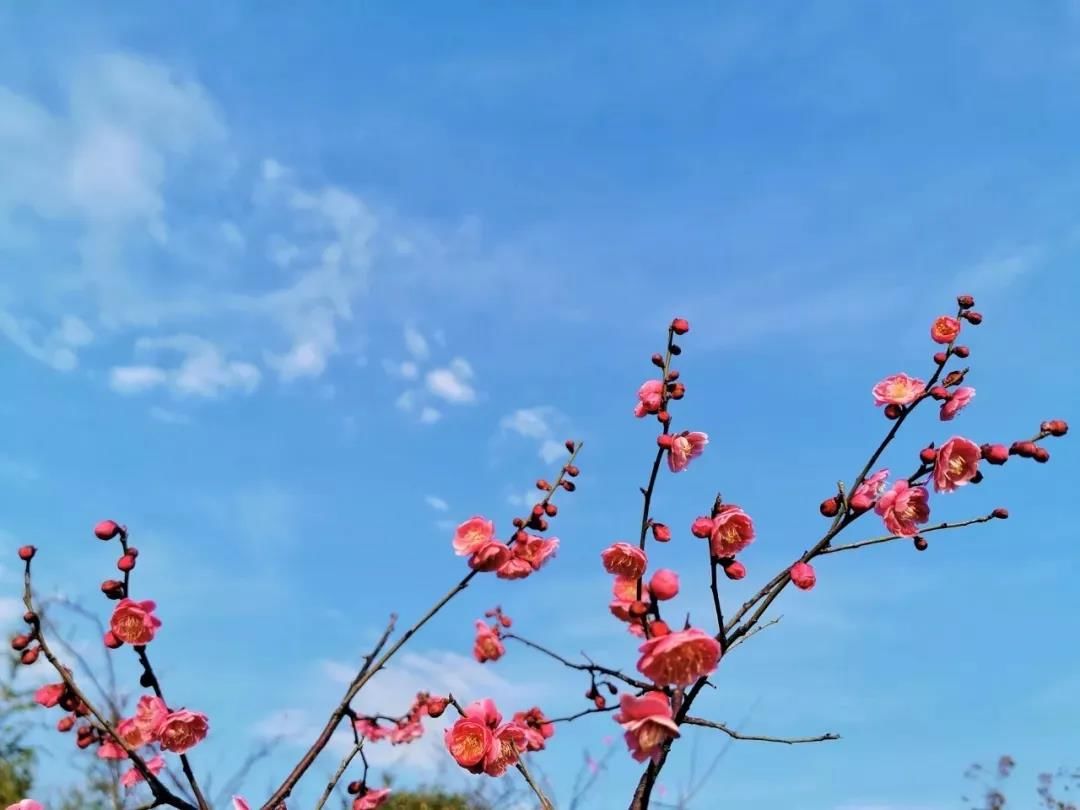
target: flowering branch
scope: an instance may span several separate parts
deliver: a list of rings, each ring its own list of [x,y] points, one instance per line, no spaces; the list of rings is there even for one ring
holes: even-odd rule
[[[590,662],[586,664],[575,663],[552,651],[536,643],[510,632],[502,632],[501,638],[515,640],[527,646],[552,658],[567,667],[575,670],[588,672],[592,674],[603,674],[620,680],[641,690],[652,690],[653,685],[636,678],[627,675],[618,670],[610,668]]]
[[[812,737],[786,738],[757,735],[749,735],[738,732],[721,723],[691,716],[687,716],[682,719],[682,724],[711,728],[721,731],[733,739],[747,741],[756,741],[786,744],[791,745],[827,741],[840,740],[840,735],[832,733],[828,733]]]
[[[831,546],[821,551],[819,556],[886,543],[899,539],[905,539],[912,540],[910,536],[891,534],[838,546]],[[993,513],[959,522],[945,522],[932,526],[920,529],[919,535],[951,529],[956,529],[987,522],[996,518],[1001,518],[1000,510],[995,509]]]
[[[31,560],[36,552],[33,546],[24,546],[20,551],[20,556],[25,562],[24,577],[23,602],[27,610],[25,617],[30,625],[37,645],[33,650],[39,650],[60,676],[65,688],[77,702],[77,706],[83,709],[93,717],[101,732],[105,733],[125,754],[141,777],[146,781],[154,795],[156,805],[165,805],[183,810],[201,810],[172,793],[149,768],[145,760],[119,735],[117,731],[81,690],[70,673],[54,655],[43,633],[38,613],[34,608],[31,575]],[[33,663],[38,654],[28,656],[24,652],[23,663]]]

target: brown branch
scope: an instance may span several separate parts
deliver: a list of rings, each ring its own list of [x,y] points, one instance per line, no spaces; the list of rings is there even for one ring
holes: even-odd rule
[[[199,810],[174,794],[151,772],[142,757],[129,746],[76,684],[73,677],[55,656],[46,640],[40,624],[35,624],[37,642],[42,653],[60,676],[70,693],[82,703],[99,725],[125,753],[135,769],[147,783],[153,793],[157,803],[177,808],[181,810]],[[24,570],[24,583],[23,602],[28,612],[38,615],[34,607],[31,582],[31,564],[27,559]]]
[[[554,659],[569,668],[577,670],[603,674],[620,680],[639,689],[650,690],[655,688],[653,684],[626,675],[620,671],[590,662],[586,664],[576,663],[536,643],[510,632],[503,632],[500,638],[516,640],[525,645]]]
[[[695,717],[689,716],[683,718],[682,724],[711,728],[721,731],[736,740],[768,742],[792,745],[837,740],[841,737],[833,733],[827,733],[813,737],[785,738],[757,735],[749,735],[738,732],[721,723]]]
[[[613,711],[619,708],[618,704],[611,706],[606,706],[602,708],[596,708],[586,709],[571,715],[555,718],[547,719],[549,723],[567,722],[571,722],[578,719],[592,714],[605,713]]]
[[[840,546],[831,546],[821,551],[819,556],[885,543],[899,539],[912,540],[910,536],[894,535],[881,536]],[[919,530],[919,535],[945,530],[965,527],[986,522],[995,519],[993,513],[987,515],[958,522],[945,522]]]

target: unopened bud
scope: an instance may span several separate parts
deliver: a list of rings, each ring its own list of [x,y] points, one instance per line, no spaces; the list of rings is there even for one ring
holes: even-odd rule
[[[628,612],[632,617],[639,618],[645,615],[649,611],[647,606],[642,600],[635,600],[629,605]]]
[[[94,529],[94,533],[97,538],[103,541],[108,541],[121,534],[123,529],[113,520],[103,520],[96,525]]]
[[[715,524],[712,518],[705,516],[700,516],[694,520],[691,526],[691,532],[695,537],[702,538],[709,538],[713,531]]]
[[[670,413],[666,410],[661,410],[657,412],[657,419],[660,423],[665,424],[669,424],[671,420]]]
[[[651,528],[654,539],[659,542],[667,542],[671,540],[671,530],[666,524],[660,523],[652,523]]]
[[[61,718],[57,723],[56,727],[58,732],[64,733],[68,732],[74,727],[75,719],[69,715]]]
[[[123,645],[123,641],[110,630],[105,633],[103,639],[105,646],[111,649],[117,649]]]
[[[744,564],[736,560],[730,563],[724,567],[724,572],[728,579],[737,581],[743,579],[747,573]]]
[[[894,403],[889,403],[884,410],[884,414],[887,419],[894,420],[898,419],[904,410],[900,406]]]
[[[971,295],[963,294],[957,297],[958,306],[962,309],[969,309],[975,305],[975,300]]]
[[[1068,431],[1068,425],[1066,421],[1062,420],[1048,420],[1041,423],[1041,431],[1055,437],[1060,437],[1066,435]]]
[[[535,485],[538,490],[546,491],[550,491],[550,486],[548,482],[544,479],[538,479]]]
[[[21,560],[25,561],[29,561],[36,555],[36,548],[32,545],[26,545],[18,548],[18,555]]]
[[[657,444],[659,447],[667,449],[671,447],[673,442],[673,437],[669,434],[660,434],[657,438]]]
[[[1050,454],[1043,446],[1036,446],[1035,450],[1032,456],[1036,462],[1045,463],[1050,459]]]
[[[1002,465],[1008,460],[1009,454],[1008,448],[1001,444],[987,444],[982,446],[981,451],[982,458],[992,465]]]
[[[669,348],[671,355],[676,356],[680,355],[682,351],[681,347],[679,345],[672,343]]]
[[[569,439],[564,442],[564,445],[569,452],[574,452],[576,446],[574,440]]]
[[[680,400],[685,396],[686,388],[682,383],[675,383],[670,390],[670,398],[674,400]]]
[[[930,389],[929,393],[931,397],[939,401],[949,399],[951,395],[947,389],[944,386],[938,385]]]
[[[669,627],[666,622],[658,619],[649,624],[650,633],[652,637],[658,637],[666,635],[671,632]]]
[[[573,477],[577,477],[580,472],[579,468],[575,465],[567,465],[564,470],[568,476]]]
[[[40,647],[31,647],[23,651],[20,657],[21,663],[25,665],[33,665],[37,660],[40,653]]]
[[[427,711],[429,716],[433,718],[438,718],[444,713],[448,705],[448,698],[439,696],[428,697],[427,706]]]
[[[970,354],[970,350],[967,346],[963,345],[958,346],[954,347],[953,351],[956,356],[963,359],[967,358]]]
[[[834,496],[825,500],[820,504],[819,509],[820,513],[826,517],[833,517],[838,514],[840,507],[840,503],[838,498]]]
[[[136,562],[136,558],[132,556],[125,554],[118,559],[117,566],[118,569],[123,572],[129,572],[135,568]]]
[[[671,328],[674,333],[679,335],[686,334],[690,328],[688,321],[683,318],[675,318],[671,324]]]
[[[937,456],[937,451],[933,446],[929,446],[920,451],[920,461],[926,465],[934,463]]]
[[[995,519],[1008,519],[1009,513],[1007,509],[1003,507],[998,507],[993,510],[992,515]]]
[[[606,699],[602,695],[598,694],[592,699],[597,709],[603,710],[606,706]]]
[[[359,793],[364,787],[364,783],[358,780],[355,780],[347,784],[347,793],[351,795],[355,795]]]
[[[934,363],[940,366],[945,364],[948,358],[946,352],[936,352],[933,356]]]
[[[89,735],[82,735],[77,737],[76,744],[80,749],[85,749],[92,745],[95,741],[93,737]]]
[[[983,321],[983,317],[979,312],[968,310],[961,314],[967,321],[973,325],[978,325]]]
[[[558,510],[556,505],[550,502],[544,503],[543,509],[546,515],[550,517],[554,517],[557,513]]]
[[[12,650],[21,651],[27,648],[31,641],[30,637],[24,634],[20,634],[13,637],[10,642]]]
[[[658,367],[663,368],[664,364],[664,357],[658,353],[654,353],[651,358],[651,362]]]
[[[1011,455],[1017,455],[1024,458],[1030,458],[1034,456],[1037,446],[1032,441],[1019,441],[1013,443],[1009,451]]]
[[[103,581],[100,587],[103,594],[108,598],[112,600],[117,600],[123,598],[124,594],[124,584],[120,581],[111,579]]]
[[[913,541],[915,548],[919,551],[925,551],[928,547],[928,543],[924,536],[916,536]]]

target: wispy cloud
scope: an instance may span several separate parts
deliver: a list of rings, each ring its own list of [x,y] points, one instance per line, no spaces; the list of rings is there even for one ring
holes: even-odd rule
[[[207,340],[189,335],[180,335],[167,338],[143,338],[136,342],[136,354],[156,359],[161,355],[180,355],[179,363],[171,366],[148,363],[114,367],[110,373],[110,386],[117,392],[123,394],[140,394],[158,388],[166,388],[178,395],[211,398],[233,391],[250,394],[258,387],[261,374],[256,366],[248,362],[226,359],[219,348]]]
[[[437,397],[451,403],[458,404],[468,404],[476,401],[476,392],[471,383],[474,373],[470,364],[464,358],[456,357],[446,367],[433,369],[426,374],[425,379],[427,390]]]
[[[560,441],[556,436],[556,429],[564,429],[568,419],[559,410],[551,406],[538,406],[534,407],[518,409],[503,417],[499,424],[503,434],[514,434],[527,439],[532,440],[536,443],[539,456],[546,463],[552,463],[565,454],[564,440]]]
[[[424,499],[428,506],[437,511],[443,512],[448,510],[449,506],[445,500],[437,496],[429,495]]]

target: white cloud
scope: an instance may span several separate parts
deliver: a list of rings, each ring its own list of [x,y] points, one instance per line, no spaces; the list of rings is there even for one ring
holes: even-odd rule
[[[470,382],[474,375],[471,367],[467,361],[462,358],[455,358],[447,367],[435,369],[428,372],[425,379],[428,391],[434,395],[451,403],[462,404],[474,402],[476,398],[476,393]]]
[[[567,452],[565,442],[561,442],[550,438],[543,440],[539,450],[539,455],[546,463],[551,464],[557,460],[564,457]]]
[[[433,509],[437,511],[446,511],[449,507],[447,502],[439,497],[430,495],[425,498],[426,503]]]
[[[398,372],[400,376],[406,379],[413,380],[417,379],[419,372],[418,366],[414,362],[406,361],[400,364],[398,368]]]
[[[423,335],[414,328],[410,326],[406,326],[404,332],[404,340],[407,349],[412,356],[418,360],[424,360],[428,357],[429,351],[427,342]]]
[[[411,412],[414,408],[416,404],[416,393],[410,390],[406,390],[399,395],[395,401],[395,407],[404,412]]]
[[[419,416],[419,421],[423,424],[433,424],[439,421],[443,417],[440,411],[430,406],[426,406],[421,409]]]
[[[178,395],[211,398],[233,391],[250,394],[258,386],[261,374],[255,366],[247,362],[227,360],[215,345],[204,339],[188,335],[179,335],[166,338],[142,338],[136,344],[137,353],[152,355],[179,353],[182,358],[178,365],[170,368],[148,363],[112,368],[110,375],[110,386],[121,394],[139,394],[163,386]]]
[[[564,443],[556,438],[556,429],[564,426],[568,420],[563,414],[551,406],[536,406],[536,407],[517,409],[500,420],[501,430],[505,433],[512,433],[527,439],[536,441],[540,458],[546,463],[550,464],[565,456],[566,450]]]
[[[40,326],[30,319],[18,317],[0,308],[0,334],[5,336],[26,354],[58,371],[71,371],[77,367],[78,359],[75,349],[84,347],[93,340],[93,333],[83,320],[66,314],[54,329],[43,334]]]

